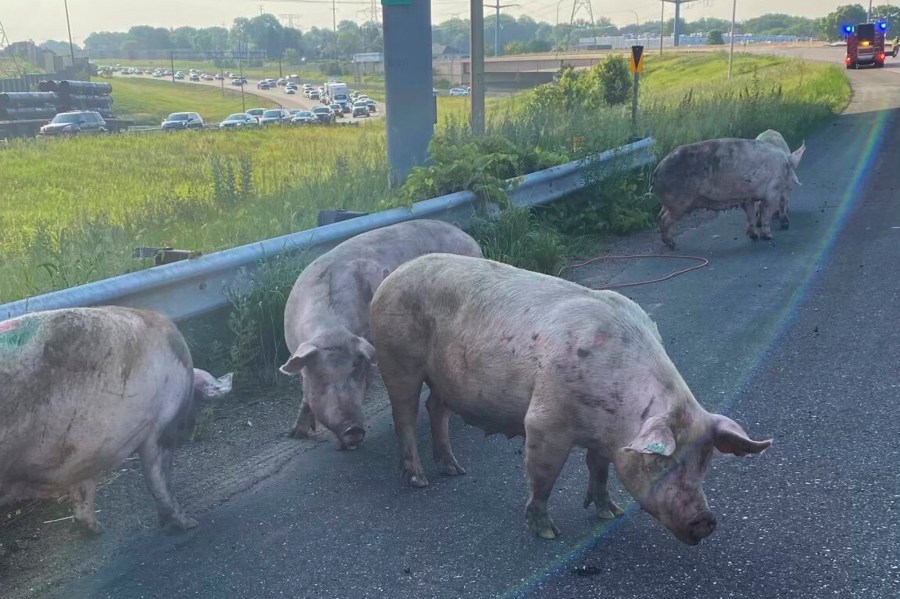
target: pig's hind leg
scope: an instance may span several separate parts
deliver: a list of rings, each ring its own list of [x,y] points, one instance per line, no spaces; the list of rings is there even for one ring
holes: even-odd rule
[[[93,479],[89,479],[76,484],[71,487],[69,493],[73,503],[73,521],[78,525],[91,534],[98,535],[103,532],[103,527],[98,521],[95,515],[95,497],[97,481]]]
[[[588,448],[586,459],[589,472],[589,484],[583,507],[588,508],[593,502],[596,506],[597,516],[601,519],[612,519],[623,514],[624,510],[614,503],[609,496],[607,484],[610,462],[595,448]]]
[[[170,480],[172,462],[175,448],[174,443],[170,444],[151,437],[146,440],[139,450],[145,481],[156,502],[161,526],[170,525],[179,530],[186,530],[197,526],[198,522],[183,512],[173,494]]]
[[[445,402],[441,398],[438,392],[429,384],[430,391],[426,406],[428,410],[432,437],[433,455],[435,462],[446,475],[462,475],[466,472],[458,463],[451,449],[449,437],[449,421],[451,413]]]
[[[759,235],[757,227],[757,221],[762,222],[762,212],[764,209],[763,205],[757,206],[757,202],[753,200],[744,200],[741,207],[744,209],[748,222],[747,235],[751,240],[755,240],[759,239]]]

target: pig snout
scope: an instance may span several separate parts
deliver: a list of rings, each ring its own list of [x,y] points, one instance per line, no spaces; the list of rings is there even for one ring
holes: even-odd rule
[[[691,519],[684,528],[675,534],[683,543],[690,545],[697,545],[703,539],[709,536],[714,532],[717,522],[713,513],[707,510],[701,512]]]
[[[362,426],[353,425],[344,430],[339,436],[342,448],[348,450],[354,450],[363,442],[365,435],[365,431]]]

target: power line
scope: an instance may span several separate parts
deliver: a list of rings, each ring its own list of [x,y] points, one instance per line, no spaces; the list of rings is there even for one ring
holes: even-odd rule
[[[517,4],[511,4],[501,5],[500,0],[496,0],[496,4],[486,4],[484,5],[495,9],[495,36],[494,40],[495,50],[495,56],[500,56],[500,44],[499,40],[500,30],[500,12],[501,8],[506,8],[520,6]]]

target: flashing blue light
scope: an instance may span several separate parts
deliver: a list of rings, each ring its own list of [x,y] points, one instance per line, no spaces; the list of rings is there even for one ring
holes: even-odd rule
[[[844,33],[848,35],[853,33],[854,29],[854,25],[844,25],[842,29]]]
[[[888,27],[888,23],[883,21],[878,23],[878,27],[883,31],[885,31]]]

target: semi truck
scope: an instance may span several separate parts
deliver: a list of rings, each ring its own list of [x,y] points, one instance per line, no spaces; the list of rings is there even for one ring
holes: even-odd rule
[[[887,29],[887,23],[883,21],[844,26],[844,32],[847,37],[847,46],[845,64],[847,69],[855,69],[864,65],[876,68],[883,68],[886,56],[885,47],[885,33]]]

